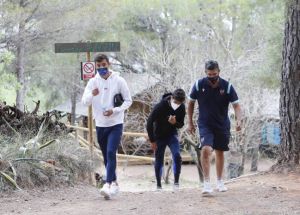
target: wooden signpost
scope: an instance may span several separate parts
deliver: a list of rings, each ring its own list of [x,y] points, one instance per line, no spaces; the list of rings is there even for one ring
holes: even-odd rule
[[[119,52],[120,50],[120,42],[85,42],[80,43],[55,43],[55,53],[73,53],[86,52],[86,58],[87,62],[91,62],[91,52]],[[91,104],[88,108],[88,122],[89,138],[88,138],[91,155],[92,160],[93,162],[93,126],[92,111],[92,107]],[[89,178],[91,184],[93,184],[93,176],[91,172]],[[87,80],[85,82],[87,85]]]

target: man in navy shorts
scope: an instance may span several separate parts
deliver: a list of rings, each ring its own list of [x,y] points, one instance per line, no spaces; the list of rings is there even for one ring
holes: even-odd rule
[[[230,83],[219,77],[220,70],[217,61],[210,60],[205,63],[205,72],[207,77],[197,80],[193,85],[189,94],[188,113],[188,129],[191,133],[195,133],[195,127],[193,121],[193,117],[195,102],[197,99],[199,111],[198,125],[200,136],[201,161],[204,177],[203,194],[211,194],[213,190],[210,183],[210,157],[214,149],[216,158],[217,186],[217,191],[224,192],[227,190],[222,179],[224,164],[224,152],[229,150],[228,146],[230,137],[230,121],[228,115],[228,111],[229,103],[231,103],[235,111],[236,123],[236,129],[237,131],[241,130],[241,109],[236,91]]]

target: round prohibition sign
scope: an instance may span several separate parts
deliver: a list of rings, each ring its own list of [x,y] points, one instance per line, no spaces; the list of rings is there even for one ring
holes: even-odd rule
[[[86,63],[83,68],[84,72],[87,73],[93,73],[94,71],[94,64],[92,63]]]

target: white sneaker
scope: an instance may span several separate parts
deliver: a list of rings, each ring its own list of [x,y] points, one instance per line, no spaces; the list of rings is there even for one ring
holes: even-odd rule
[[[213,191],[213,188],[212,190],[210,182],[206,181],[205,180],[203,184],[202,195],[211,195]]]
[[[100,190],[100,194],[107,200],[111,198],[111,195],[110,184],[107,183],[106,182]]]
[[[223,180],[218,180],[217,183],[217,190],[220,192],[226,192],[228,190],[225,186]]]
[[[173,186],[173,191],[178,191],[179,189],[179,184],[178,183],[174,183]]]
[[[110,192],[112,196],[116,196],[119,192],[119,187],[117,183],[116,182],[112,182],[111,186],[110,187]]]
[[[155,191],[159,191],[157,192],[163,191],[162,186],[157,186]]]

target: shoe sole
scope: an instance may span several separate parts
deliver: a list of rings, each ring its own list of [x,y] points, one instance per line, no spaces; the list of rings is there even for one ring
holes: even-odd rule
[[[213,192],[202,192],[202,196],[205,197],[212,197],[213,196]]]
[[[222,192],[227,192],[228,191],[227,187],[226,189],[222,189],[216,188],[215,191]]]
[[[105,201],[106,200],[110,200],[111,198],[108,196],[104,196]]]
[[[111,195],[109,196],[113,197],[117,196],[119,193],[119,191],[115,193],[111,193]]]

